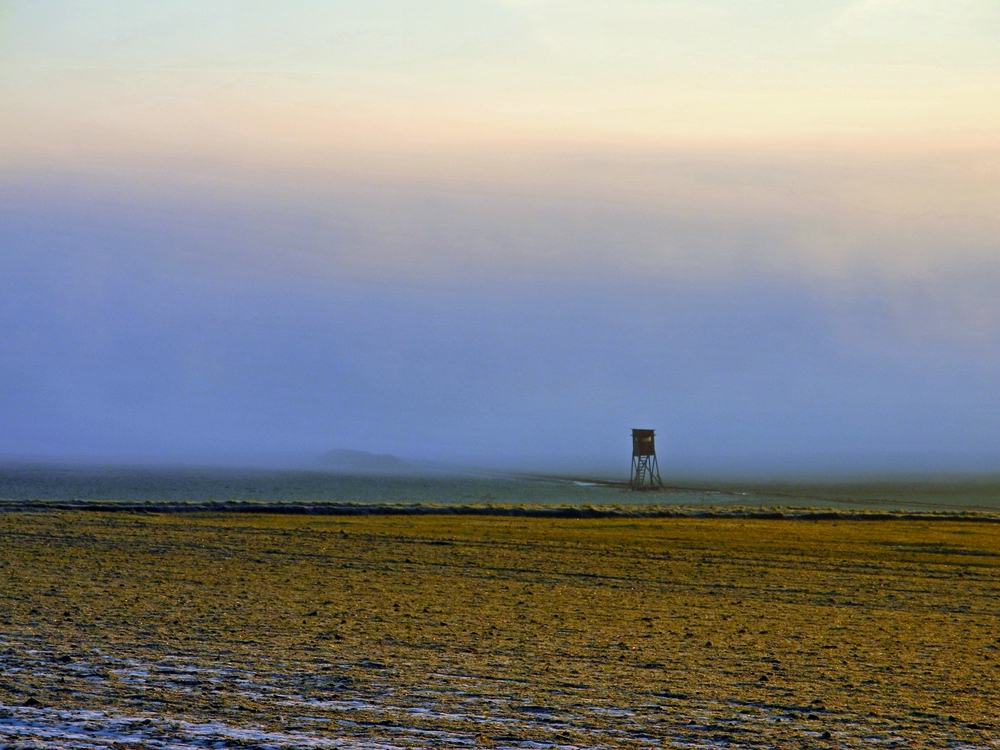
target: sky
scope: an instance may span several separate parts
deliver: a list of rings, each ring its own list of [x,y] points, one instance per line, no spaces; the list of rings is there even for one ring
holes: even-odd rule
[[[0,0],[0,459],[294,464],[339,447],[463,464],[549,471],[628,472],[630,427],[656,428],[662,472],[670,475],[1000,471],[1000,32],[1000,6],[992,0],[557,1],[553,0],[295,1]]]

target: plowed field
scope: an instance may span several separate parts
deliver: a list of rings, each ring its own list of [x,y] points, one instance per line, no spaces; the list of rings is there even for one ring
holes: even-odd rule
[[[0,515],[0,747],[651,747],[995,746],[1000,737],[1000,523],[955,520],[567,519],[472,516],[326,516],[149,514],[50,512]]]

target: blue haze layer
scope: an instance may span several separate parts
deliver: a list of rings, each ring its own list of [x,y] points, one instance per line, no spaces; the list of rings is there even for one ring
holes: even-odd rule
[[[971,343],[963,337],[916,335],[898,319],[899,293],[873,282],[843,290],[760,273],[696,278],[615,266],[614,249],[630,242],[652,242],[665,230],[653,220],[610,209],[596,218],[572,206],[513,225],[504,213],[472,222],[469,198],[414,191],[404,212],[389,198],[363,209],[327,207],[323,223],[275,204],[147,199],[68,179],[62,183],[8,182],[0,206],[0,454],[6,458],[223,464],[302,465],[330,448],[344,447],[475,466],[620,475],[627,471],[630,427],[656,427],[662,466],[667,473],[975,471],[1000,467],[1000,346],[991,330]],[[916,310],[969,287],[994,288],[995,271],[938,278],[933,288],[910,290],[903,306]],[[516,248],[522,236],[554,248],[552,257],[505,263],[496,248]],[[693,246],[716,243],[730,228],[691,228]],[[412,255],[368,245],[372,225]],[[772,239],[745,233],[748,254]]]

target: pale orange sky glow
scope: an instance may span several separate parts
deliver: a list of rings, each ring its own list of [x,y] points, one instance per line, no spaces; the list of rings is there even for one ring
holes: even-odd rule
[[[848,144],[878,148],[897,142],[931,148],[990,143],[1000,123],[1000,10],[986,0],[854,0],[787,3],[630,1],[622,3],[480,0],[422,7],[390,2],[291,5],[268,2],[173,3],[146,7],[113,0],[80,0],[66,4],[6,2],[0,15],[3,131],[7,143],[124,138],[154,149],[174,144],[196,150],[243,137],[260,148],[324,151],[340,141],[379,148],[440,144],[528,146],[561,144],[653,148]]]

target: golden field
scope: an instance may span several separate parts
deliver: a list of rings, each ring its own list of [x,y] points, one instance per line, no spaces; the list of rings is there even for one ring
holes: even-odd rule
[[[470,747],[636,747],[993,746],[1000,737],[1000,524],[973,520],[835,520],[735,518],[581,519],[435,515],[297,516],[270,514],[138,514],[65,511],[0,515],[0,746],[63,746],[89,747],[162,746]]]

